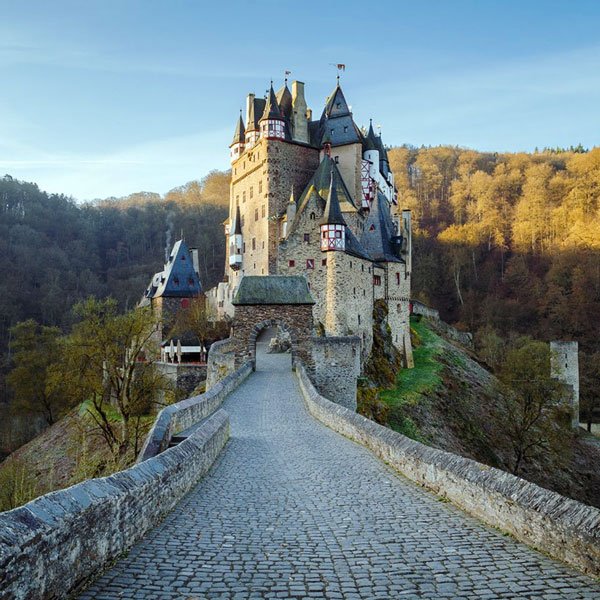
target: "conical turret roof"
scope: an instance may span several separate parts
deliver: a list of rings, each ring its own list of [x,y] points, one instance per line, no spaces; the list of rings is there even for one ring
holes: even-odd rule
[[[238,143],[244,143],[245,139],[245,128],[242,116],[240,110],[240,115],[238,120],[233,138],[231,145]]]
[[[332,224],[347,225],[343,217],[340,206],[337,191],[336,172],[334,168],[331,169],[331,177],[329,191],[323,216],[320,222],[320,225]]]
[[[377,137],[374,132],[372,124],[372,120],[371,119],[367,137],[366,135],[365,146],[365,150],[378,150]]]

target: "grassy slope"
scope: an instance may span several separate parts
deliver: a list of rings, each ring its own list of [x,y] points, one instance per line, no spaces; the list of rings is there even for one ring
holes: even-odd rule
[[[380,397],[389,407],[388,426],[402,433],[438,448],[460,454],[502,469],[506,459],[506,449],[494,447],[490,409],[498,399],[498,386],[496,378],[478,362],[473,354],[451,343],[429,329],[425,321],[412,320],[411,325],[413,332],[415,369],[399,371],[395,387],[381,393]],[[544,465],[532,465],[526,473],[526,478],[541,485],[590,504],[600,506],[600,446],[595,439],[582,432],[573,442],[571,455],[564,467],[549,469]]]
[[[10,455],[0,466],[0,510],[7,510],[14,507],[15,499],[7,496],[15,496],[17,505],[28,501],[42,494],[69,486],[89,478],[103,476],[130,465],[135,459],[133,444],[127,454],[116,464],[103,438],[93,426],[85,406],[81,406],[70,411],[67,415]],[[140,429],[140,438],[142,442],[155,417],[144,417]],[[9,490],[16,478],[18,486],[15,494],[10,494]],[[111,416],[116,421],[116,415]]]

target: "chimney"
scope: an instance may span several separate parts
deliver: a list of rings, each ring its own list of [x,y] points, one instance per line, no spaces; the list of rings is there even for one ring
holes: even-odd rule
[[[194,270],[198,276],[199,277],[200,277],[199,270],[199,260],[198,249],[196,248],[190,248],[191,258],[192,256],[192,262]]]
[[[301,142],[308,143],[307,106],[304,94],[304,83],[299,81],[292,81],[292,98],[293,120],[293,139]]]
[[[254,114],[253,105],[255,94],[250,92],[247,97],[246,108],[246,130],[253,129],[253,122],[251,125],[250,120],[251,116],[254,117],[253,112]]]

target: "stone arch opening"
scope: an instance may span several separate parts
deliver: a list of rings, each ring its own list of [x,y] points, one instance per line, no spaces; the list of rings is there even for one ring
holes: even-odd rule
[[[268,319],[254,325],[248,341],[248,354],[253,362],[255,370],[288,370],[292,368],[294,355],[297,354],[298,339],[296,334],[283,319]]]

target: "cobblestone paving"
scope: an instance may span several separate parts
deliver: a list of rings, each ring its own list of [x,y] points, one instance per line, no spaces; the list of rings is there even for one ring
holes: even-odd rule
[[[361,447],[331,431],[312,419],[303,407],[295,378],[285,363],[287,356],[269,356],[246,382],[227,399],[225,407],[232,419],[232,439],[209,475],[180,503],[179,507],[79,598],[87,600],[144,599],[251,599],[268,598],[391,599],[490,599],[495,598],[600,599],[600,584],[505,537],[403,479]]]

